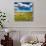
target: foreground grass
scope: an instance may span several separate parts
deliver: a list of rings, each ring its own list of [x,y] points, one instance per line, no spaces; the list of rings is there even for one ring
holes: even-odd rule
[[[16,14],[14,17],[15,21],[32,21],[32,12],[18,12],[14,13]]]

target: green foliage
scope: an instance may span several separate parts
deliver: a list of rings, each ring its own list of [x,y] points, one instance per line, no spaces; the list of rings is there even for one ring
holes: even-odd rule
[[[6,18],[6,16],[4,12],[0,11],[0,27],[4,28],[3,27],[3,23],[5,22]]]

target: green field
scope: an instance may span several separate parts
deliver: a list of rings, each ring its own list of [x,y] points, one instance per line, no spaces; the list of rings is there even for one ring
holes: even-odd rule
[[[16,12],[14,17],[15,21],[32,21],[33,19],[32,12]]]

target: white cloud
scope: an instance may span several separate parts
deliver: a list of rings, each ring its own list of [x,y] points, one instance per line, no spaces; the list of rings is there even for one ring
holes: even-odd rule
[[[20,3],[17,4],[21,7],[23,6],[25,7],[29,7],[33,4],[31,2],[29,5]]]
[[[32,6],[32,3],[28,4],[31,6]]]
[[[21,3],[18,3],[19,6],[25,6]]]

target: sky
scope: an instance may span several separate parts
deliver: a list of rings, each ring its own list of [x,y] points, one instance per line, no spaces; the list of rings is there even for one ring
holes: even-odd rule
[[[18,12],[32,12],[32,2],[15,2],[15,10]]]

